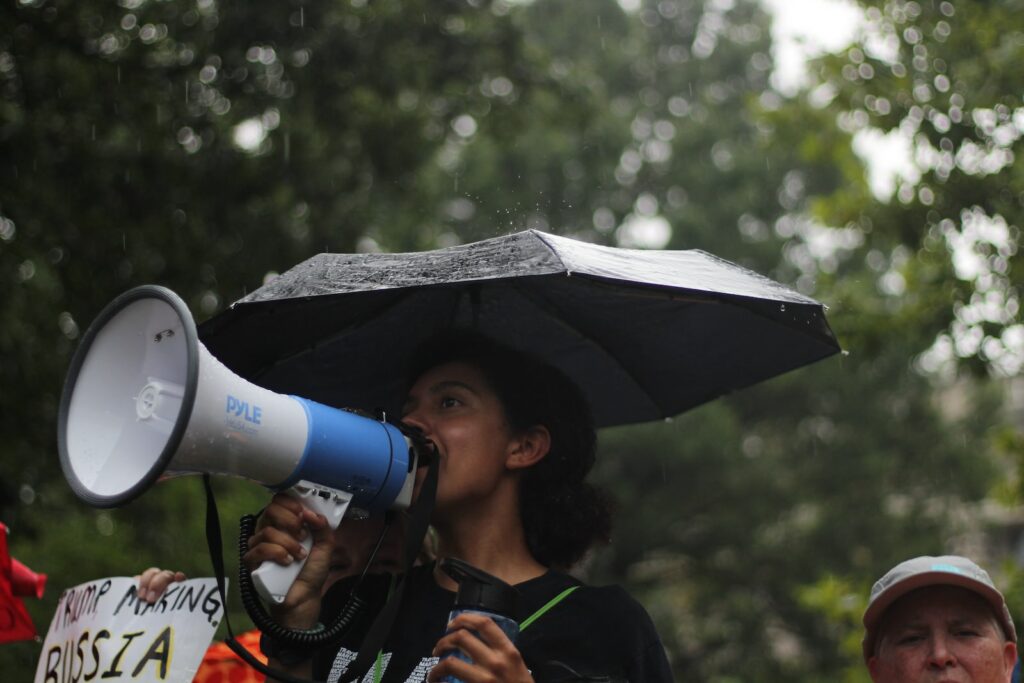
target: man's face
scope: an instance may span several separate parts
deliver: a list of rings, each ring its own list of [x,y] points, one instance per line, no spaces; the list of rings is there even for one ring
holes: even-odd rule
[[[875,655],[867,662],[874,683],[1009,683],[1017,656],[1016,645],[1006,641],[991,609],[981,597],[968,590],[951,586],[934,586],[913,591],[896,602],[885,613],[879,633]]]

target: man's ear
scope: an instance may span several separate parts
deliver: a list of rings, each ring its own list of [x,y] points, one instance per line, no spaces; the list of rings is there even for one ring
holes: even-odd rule
[[[1006,665],[1007,677],[1007,682],[1011,681],[1014,669],[1018,659],[1018,653],[1016,643],[1012,642],[1006,642],[1004,646],[1004,661]]]
[[[868,670],[871,677],[873,681],[877,683],[880,679],[879,678],[879,671],[878,673],[879,665],[876,656],[872,656],[867,663]]]
[[[509,469],[523,469],[534,465],[546,456],[551,446],[551,437],[547,428],[542,425],[536,425],[525,430],[511,440],[505,465]]]

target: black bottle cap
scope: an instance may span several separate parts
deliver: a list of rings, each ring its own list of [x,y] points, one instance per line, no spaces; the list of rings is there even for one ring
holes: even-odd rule
[[[501,580],[457,558],[445,558],[441,563],[441,569],[459,584],[455,605],[456,609],[472,609],[495,614],[514,619],[518,597],[518,590]]]

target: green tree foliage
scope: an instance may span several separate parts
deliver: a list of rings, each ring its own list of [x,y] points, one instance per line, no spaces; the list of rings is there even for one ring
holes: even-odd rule
[[[1005,137],[1016,105],[992,93],[1010,92],[1011,72],[986,67],[952,77],[951,65],[989,59],[1012,65],[1012,42],[985,28],[1009,21],[998,2],[945,15],[947,3],[887,3],[872,15],[876,28],[891,23],[905,75],[863,45],[820,63],[820,88],[787,100],[768,86],[772,66],[769,18],[755,0],[641,3],[471,0],[234,3],[128,0],[119,2],[27,0],[0,9],[0,374],[5,388],[0,402],[0,519],[11,525],[13,554],[51,577],[49,594],[29,607],[44,629],[60,589],[98,576],[132,574],[151,564],[174,564],[197,576],[211,573],[203,542],[203,497],[195,480],[164,482],[123,510],[95,511],[76,501],[59,472],[54,434],[62,376],[85,325],[113,295],[138,283],[157,282],[178,290],[202,320],[267,277],[319,251],[424,249],[534,227],[610,244],[704,249],[765,272],[831,304],[833,325],[849,354],[715,402],[667,423],[604,432],[597,476],[620,501],[615,539],[583,568],[591,580],[624,582],[653,612],[680,681],[863,680],[857,620],[870,581],[909,553],[940,552],[961,529],[949,516],[987,494],[994,479],[990,432],[997,424],[996,394],[981,378],[952,411],[914,361],[982,290],[954,267],[946,217],[961,227],[963,206],[1017,223],[1000,189],[1011,181],[1013,163],[984,176],[952,166],[940,182],[938,166],[889,204],[873,198],[850,142],[860,126],[934,128],[937,115],[916,100],[912,74],[928,71],[933,102],[960,93],[962,122],[991,109],[995,124],[948,125],[987,150]],[[258,508],[266,492],[246,483],[217,481],[226,538],[239,514]],[[30,675],[38,652],[32,643],[0,647],[0,668]],[[997,283],[1011,282],[1014,251],[984,253]],[[926,67],[915,66],[920,43],[929,50]],[[940,57],[950,87],[938,86]]]
[[[1021,367],[1019,228],[1024,217],[1020,159],[1022,114],[1019,81],[1014,65],[1024,47],[1020,2],[979,3],[938,1],[885,0],[858,2],[865,19],[858,39],[846,51],[817,60],[807,91],[768,115],[786,138],[803,145],[808,158],[827,159],[836,145],[812,145],[798,127],[812,116],[819,138],[848,137],[858,142],[887,136],[904,144],[908,162],[889,190],[868,187],[860,164],[836,164],[846,181],[832,189],[818,188],[808,196],[809,215],[835,233],[851,235],[850,247],[842,250],[832,271],[821,273],[818,284],[852,315],[857,330],[843,329],[851,348],[865,349],[871,358],[882,358],[896,338],[902,341],[904,358],[940,388],[934,398],[947,411],[964,406],[963,386],[981,387],[991,409],[966,416],[962,429],[973,431],[975,448],[1002,462],[998,476],[988,480],[989,493],[1001,501],[1020,505],[1020,469],[1024,462],[1019,435],[1019,410],[1005,405],[1004,378],[1015,378]],[[1012,558],[1018,542],[1012,526],[987,530],[990,567],[1015,596],[1024,584]],[[824,589],[813,599],[840,624],[844,620],[840,601],[826,599]],[[876,574],[912,552],[877,557]],[[853,572],[841,572],[834,585],[855,581]],[[976,538],[971,546],[985,552],[985,545]],[[846,675],[855,676],[856,665],[851,662]]]
[[[951,368],[954,361],[965,360],[1005,376],[1016,374],[1021,364],[1019,309],[1020,274],[1016,272],[1018,231],[1024,214],[1024,188],[1021,184],[1022,115],[1019,82],[1014,66],[1024,54],[1019,2],[979,3],[899,1],[863,2],[865,22],[861,39],[843,53],[820,60],[815,76],[815,94],[827,116],[848,134],[901,136],[909,148],[911,165],[896,182],[893,196],[875,200],[861,183],[854,183],[816,203],[817,217],[831,226],[855,225],[866,237],[873,270],[891,272],[889,290],[902,296],[899,305],[915,323],[942,334],[925,363],[932,369]]]

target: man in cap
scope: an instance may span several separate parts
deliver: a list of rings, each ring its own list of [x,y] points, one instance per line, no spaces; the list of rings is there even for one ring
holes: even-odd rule
[[[1017,657],[1016,631],[1004,599],[984,570],[967,558],[956,556],[927,557],[921,556],[900,563],[874,584],[863,620],[865,631],[863,653],[874,683],[1010,683]]]

